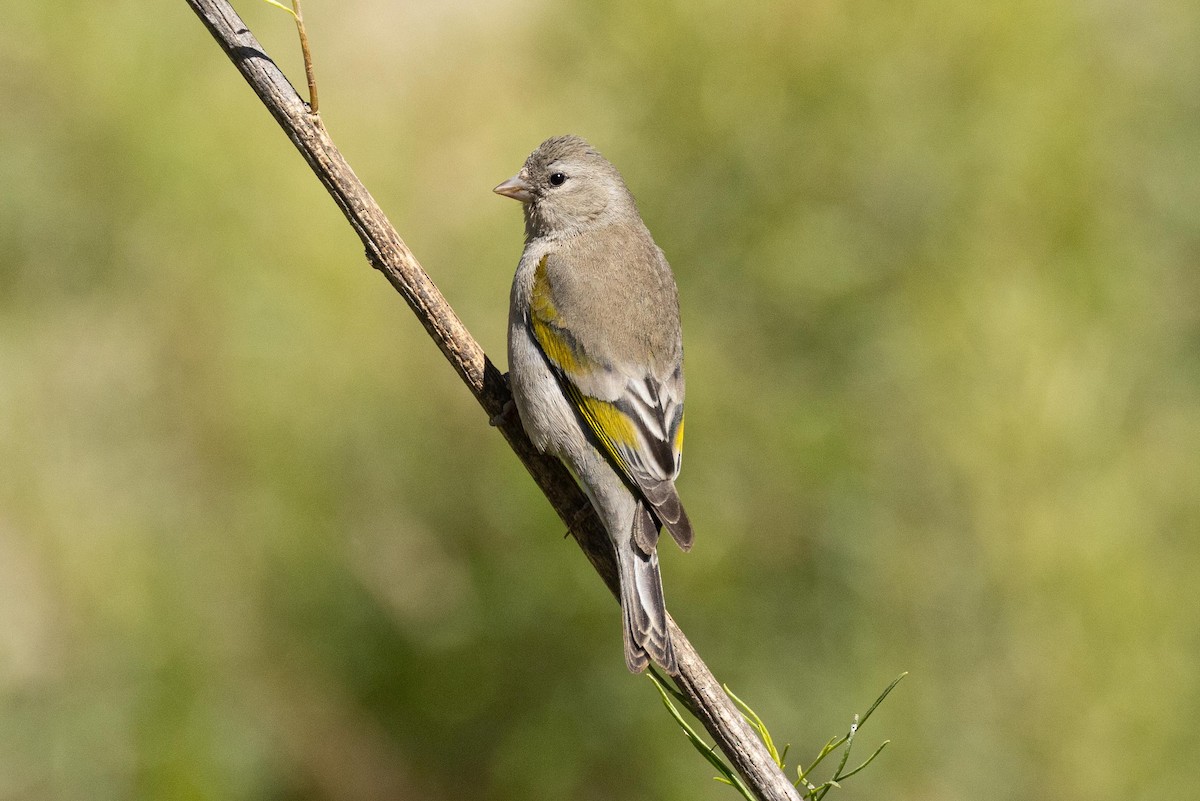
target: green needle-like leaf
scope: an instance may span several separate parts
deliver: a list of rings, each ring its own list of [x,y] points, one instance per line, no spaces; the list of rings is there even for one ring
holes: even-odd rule
[[[295,14],[294,10],[284,5],[276,0],[263,0],[268,4],[283,10],[291,15],[295,18]]]
[[[885,740],[863,763],[849,772],[838,776],[837,778],[839,781],[844,780],[856,774],[862,770],[874,760],[890,742],[890,740]]]
[[[860,725],[865,723],[866,721],[875,710],[885,699],[898,684],[903,679],[909,674],[906,671],[893,680],[875,701],[861,717]]]
[[[799,771],[801,781],[804,781],[821,762],[840,745],[844,738],[839,735],[827,742],[818,755],[811,764],[808,769]]]
[[[723,688],[728,695],[742,711],[743,715],[759,735],[776,765],[782,768],[783,764],[779,753],[765,724],[753,709],[729,689],[728,685],[722,684]]]

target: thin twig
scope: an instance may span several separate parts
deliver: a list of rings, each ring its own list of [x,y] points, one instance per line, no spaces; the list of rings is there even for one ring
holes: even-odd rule
[[[264,0],[269,4],[281,9],[290,14],[293,18],[297,28],[302,54],[309,94],[309,108],[312,115],[319,115],[319,109],[318,96],[312,57],[303,17],[300,0],[292,0],[290,9],[277,0]]]
[[[317,88],[309,43],[304,23],[300,0],[292,0],[292,4],[302,51],[306,77],[309,93],[309,105],[311,113],[315,115],[319,114],[319,108]]]
[[[485,411],[485,419],[498,417],[510,396],[504,379],[437,289],[333,143],[318,118],[311,117],[303,101],[227,1],[221,0],[186,0],[302,154],[364,243],[368,260],[402,296]],[[761,801],[799,801],[799,796],[674,621],[667,619],[680,671],[675,681],[691,712],[715,739],[741,777]],[[614,595],[618,587],[612,547],[595,512],[580,517],[577,512],[587,500],[560,462],[537,452],[514,415],[497,426],[563,520],[596,570]]]

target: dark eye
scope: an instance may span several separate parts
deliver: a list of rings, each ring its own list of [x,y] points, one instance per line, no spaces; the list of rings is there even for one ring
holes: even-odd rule
[[[549,176],[549,181],[552,186],[561,186],[566,181],[567,177],[562,172],[555,172]]]

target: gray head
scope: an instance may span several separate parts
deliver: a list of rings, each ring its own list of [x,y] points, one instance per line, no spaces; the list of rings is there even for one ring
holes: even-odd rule
[[[529,156],[519,173],[495,188],[495,192],[520,201],[524,206],[527,237],[570,235],[593,225],[624,218],[631,212],[636,215],[634,202],[617,169],[583,139],[577,136],[568,135],[547,139]]]

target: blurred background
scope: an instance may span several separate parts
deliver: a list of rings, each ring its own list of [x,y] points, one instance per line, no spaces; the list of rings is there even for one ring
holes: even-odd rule
[[[911,673],[861,733],[864,749],[891,738],[883,757],[830,799],[1196,799],[1200,702],[1200,5],[1178,2],[844,2],[311,0],[306,6],[327,127],[433,278],[501,367],[509,284],[523,241],[518,205],[490,193],[547,135],[583,134],[621,168],[680,281],[687,357],[689,438],[680,487],[699,535],[691,555],[662,549],[669,607],[713,669],[807,760],[903,670]],[[398,297],[365,263],[360,244],[310,172],[184,2],[16,3],[0,31],[0,799],[733,799],[668,718],[651,683],[624,670],[617,608],[519,464]],[[290,16],[254,0],[238,10],[297,84],[304,79]]]

